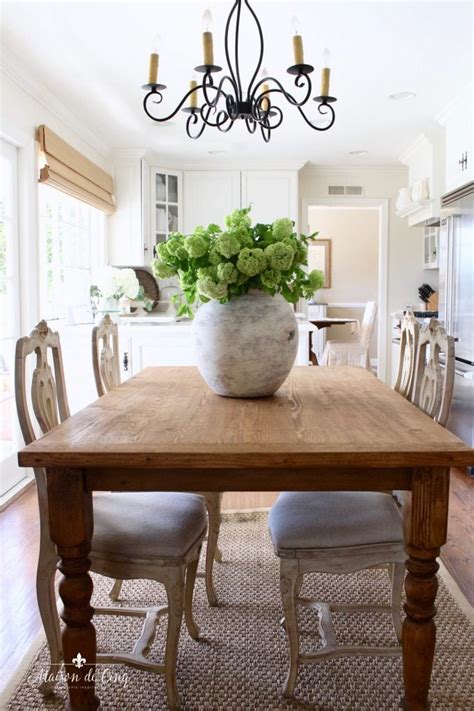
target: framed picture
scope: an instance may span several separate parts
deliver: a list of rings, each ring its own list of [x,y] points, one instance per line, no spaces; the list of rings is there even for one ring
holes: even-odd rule
[[[312,242],[310,242],[308,249],[308,266],[309,270],[317,269],[323,272],[325,278],[323,288],[331,288],[331,239],[316,239]]]

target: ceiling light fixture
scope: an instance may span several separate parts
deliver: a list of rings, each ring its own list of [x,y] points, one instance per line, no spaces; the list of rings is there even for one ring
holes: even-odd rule
[[[356,156],[360,156],[367,155],[368,153],[368,151],[364,149],[360,150],[357,150],[349,151],[349,155]]]
[[[294,33],[293,38],[294,64],[286,70],[293,77],[295,86],[302,94],[299,99],[285,89],[279,80],[267,75],[266,69],[262,67],[264,51],[264,39],[259,21],[248,0],[235,0],[226,22],[224,43],[228,72],[215,84],[213,76],[223,69],[214,63],[212,17],[208,8],[203,14],[203,41],[204,63],[194,68],[196,72],[204,75],[200,84],[194,77],[190,82],[189,90],[171,114],[162,118],[152,115],[154,105],[162,104],[165,85],[158,83],[158,68],[159,62],[158,41],[154,41],[154,48],[150,57],[149,80],[142,88],[146,90],[143,106],[146,114],[155,121],[162,123],[171,120],[180,110],[187,113],[186,130],[188,137],[199,139],[207,125],[227,133],[238,119],[244,121],[249,132],[253,134],[259,125],[264,142],[269,142],[273,130],[280,126],[283,120],[283,111],[271,101],[281,94],[290,105],[296,108],[310,127],[318,131],[328,130],[335,122],[335,113],[332,105],[337,99],[329,94],[330,70],[329,63],[330,57],[328,49],[324,53],[324,65],[321,72],[321,86],[320,95],[312,98],[317,104],[317,112],[328,120],[323,127],[318,120],[312,122],[304,113],[302,107],[311,99],[312,83],[309,75],[314,71],[314,67],[304,62],[303,44],[296,17],[292,22]],[[259,59],[246,89],[243,85],[239,67],[241,13],[245,6],[256,24],[259,46]],[[233,47],[230,37],[233,32]]]
[[[393,93],[388,96],[388,98],[394,101],[405,101],[410,100],[416,97],[416,93],[408,91],[403,91],[401,92]]]

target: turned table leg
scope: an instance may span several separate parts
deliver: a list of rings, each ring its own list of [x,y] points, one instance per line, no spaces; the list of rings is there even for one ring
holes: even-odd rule
[[[405,583],[407,601],[404,607],[407,616],[404,621],[402,637],[405,692],[403,707],[408,711],[424,711],[429,708],[428,697],[434,656],[436,636],[436,627],[434,619],[436,614],[435,601],[438,585],[436,573],[439,567],[436,559],[447,536],[448,497],[449,493],[449,468],[420,468],[413,471],[411,500],[408,501],[404,511],[404,519],[407,560],[406,564],[407,572]]]
[[[67,676],[69,695],[69,708],[73,711],[87,711],[98,708],[99,701],[95,694],[96,631],[91,621],[94,611],[90,604],[93,586],[89,573],[90,563],[88,556],[90,551],[93,527],[92,504],[92,493],[85,490],[83,472],[79,470],[65,469],[47,469],[47,482],[50,532],[51,538],[56,545],[59,558],[59,569],[63,576],[60,582],[59,591],[63,606],[61,616],[65,624],[62,639],[65,670]]]

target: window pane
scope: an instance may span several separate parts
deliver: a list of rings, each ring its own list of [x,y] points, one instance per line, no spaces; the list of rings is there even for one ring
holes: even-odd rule
[[[155,185],[155,197],[156,201],[166,201],[166,175],[162,174],[156,174]]]
[[[166,232],[167,230],[166,206],[157,206],[156,211],[156,230],[160,232]]]
[[[178,202],[178,180],[177,176],[168,175],[168,202]]]
[[[168,206],[168,226],[169,232],[178,232],[178,210],[177,206]]]

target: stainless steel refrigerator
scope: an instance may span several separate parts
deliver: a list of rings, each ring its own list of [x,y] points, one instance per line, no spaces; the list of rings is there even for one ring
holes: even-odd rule
[[[455,348],[456,360],[454,396],[448,428],[472,447],[474,443],[474,181],[444,196],[441,201],[442,215],[440,230],[439,257],[439,320],[443,323],[449,334],[456,338]]]

